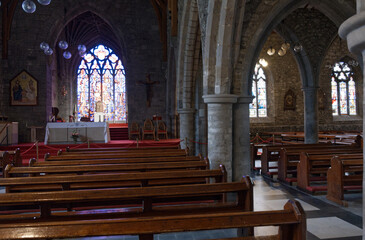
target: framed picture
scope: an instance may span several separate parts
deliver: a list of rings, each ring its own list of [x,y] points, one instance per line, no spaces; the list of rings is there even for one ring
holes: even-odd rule
[[[296,102],[296,98],[295,94],[293,90],[289,89],[285,95],[284,100],[284,110],[294,110],[295,112]]]
[[[38,101],[38,83],[36,79],[27,72],[24,70],[21,72],[15,77],[10,81],[10,105],[13,106],[32,106],[37,105]]]

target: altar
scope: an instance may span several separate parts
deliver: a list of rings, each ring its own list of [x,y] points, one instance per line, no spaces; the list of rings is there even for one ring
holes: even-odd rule
[[[109,124],[106,122],[49,122],[48,124],[47,122],[44,144],[70,144],[74,143],[72,136],[73,133],[77,133],[79,137],[78,138],[76,143],[81,143],[89,141],[91,143],[107,143],[110,141]]]

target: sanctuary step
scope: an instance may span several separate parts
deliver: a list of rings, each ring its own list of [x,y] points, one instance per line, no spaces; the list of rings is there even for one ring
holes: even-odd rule
[[[128,128],[112,128],[108,129],[110,130],[110,139],[113,140],[127,140],[129,139],[128,134]]]

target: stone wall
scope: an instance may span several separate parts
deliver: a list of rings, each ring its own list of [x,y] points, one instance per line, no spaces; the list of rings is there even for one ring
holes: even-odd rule
[[[37,106],[18,107],[8,106],[9,93],[1,94],[1,102],[7,103],[5,109],[10,121],[19,121],[19,141],[24,142],[30,141],[30,132],[25,125],[38,125],[45,126],[52,106],[61,108],[60,116],[67,120],[76,102],[76,70],[79,62],[72,62],[72,64],[63,64],[61,56],[46,57],[39,48],[41,41],[53,40],[51,46],[55,46],[58,36],[62,30],[55,27],[64,21],[64,8],[71,15],[70,20],[77,15],[89,10],[96,13],[110,25],[119,40],[119,45],[124,47],[121,57],[126,71],[126,85],[128,100],[128,122],[136,121],[142,125],[145,118],[151,118],[155,114],[161,115],[165,113],[166,88],[165,67],[162,58],[162,48],[157,17],[152,5],[149,1],[143,0],[129,1],[125,0],[117,2],[109,0],[92,2],[85,0],[75,1],[54,1],[48,6],[39,6],[34,14],[26,14],[21,8],[21,1],[17,6],[11,31],[11,38],[9,42],[9,59],[2,62],[4,73],[0,77],[5,89],[9,89],[9,80],[25,69],[38,80],[39,97]],[[151,74],[151,81],[159,81],[159,84],[153,85],[153,95],[150,108],[146,106],[146,89],[144,85],[139,85],[137,81],[144,81],[147,73]],[[59,95],[64,85],[68,93],[66,99]],[[42,132],[39,140],[43,140]]]
[[[282,57],[278,56],[277,52],[284,40],[278,34],[274,33],[269,37],[262,50],[259,58],[265,58],[269,63],[268,67],[264,68],[267,79],[268,118],[251,118],[251,134],[255,135],[257,132],[274,131],[304,131],[304,102],[302,89],[302,85],[297,64],[294,57],[295,52],[291,51]],[[358,114],[359,115],[351,117],[347,116],[341,117],[332,117],[331,92],[330,82],[331,78],[331,70],[328,66],[333,64],[346,56],[348,60],[355,57],[348,52],[346,41],[340,41],[337,36],[326,52],[324,59],[320,67],[319,84],[320,92],[324,93],[324,109],[319,109],[319,131],[334,130],[362,130],[362,110],[361,105],[363,98],[363,87],[361,70],[359,66],[354,68],[355,78],[361,81],[356,81]],[[284,98],[285,94],[289,89],[293,90],[296,96],[296,101],[295,110],[284,110]],[[276,49],[276,53],[272,56],[268,56],[266,52],[271,46]]]

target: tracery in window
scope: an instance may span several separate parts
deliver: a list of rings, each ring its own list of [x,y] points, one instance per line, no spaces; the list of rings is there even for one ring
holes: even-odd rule
[[[77,91],[78,107],[78,120],[82,117],[90,117],[90,120],[94,120],[94,114],[97,102],[101,101],[103,104],[103,112],[105,115],[105,121],[126,121],[127,113],[125,83],[125,74],[123,65],[116,54],[109,48],[103,45],[98,45],[89,51],[82,59],[78,69],[78,75],[77,79],[78,85]]]
[[[356,115],[356,89],[355,82],[353,78],[353,72],[351,68],[347,63],[340,61],[334,65],[332,72],[331,83],[332,107],[332,113],[334,116],[343,115]]]
[[[250,117],[267,117],[267,104],[266,83],[266,76],[262,67],[260,64],[256,64],[253,77],[252,88],[252,94],[254,98],[249,108],[250,110]]]

